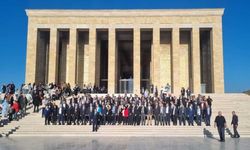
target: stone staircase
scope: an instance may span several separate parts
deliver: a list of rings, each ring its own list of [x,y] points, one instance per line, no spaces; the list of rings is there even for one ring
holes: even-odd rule
[[[6,123],[7,122],[3,123],[3,122],[1,123],[0,132],[0,137],[7,136],[8,136],[14,132],[18,129],[19,129],[20,125],[20,122],[26,118],[29,114],[31,114],[33,109],[32,108],[34,107],[30,106],[27,106],[26,111],[26,115],[19,119],[19,121],[14,120],[10,122],[9,121]]]
[[[250,96],[249,96],[245,94],[240,94],[234,93],[236,94],[231,93],[233,94],[212,94],[211,96],[214,101],[213,102],[213,107],[212,105],[213,113],[211,122],[213,122],[216,115],[217,115],[218,111],[222,111],[223,116],[226,118],[228,128],[233,132],[233,130],[231,124],[232,115],[232,111],[235,111],[239,118],[239,123],[238,130],[241,136],[244,137],[249,137],[250,135]]]
[[[241,137],[250,137],[250,112],[248,111],[250,106],[250,96],[243,94],[209,94],[213,100],[212,108],[213,110],[213,114],[211,118],[211,125],[213,126],[208,127],[203,125],[201,126],[151,126],[141,126],[113,125],[109,125],[101,126],[98,132],[92,132],[92,126],[88,125],[52,125],[44,126],[44,118],[41,118],[41,113],[32,113],[27,116],[19,121],[14,121],[10,124],[6,126],[0,128],[2,136],[8,135],[6,136],[81,136],[85,137],[92,136],[122,136],[137,137],[141,136],[146,137],[164,137],[168,136],[183,137],[200,137],[207,136],[212,138],[216,137],[217,139],[218,137],[217,129],[213,127],[214,119],[220,109],[226,118],[228,127],[233,133],[232,127],[230,126],[232,114],[231,113],[234,109],[239,117],[239,127],[238,129]],[[229,137],[228,132],[225,136]]]

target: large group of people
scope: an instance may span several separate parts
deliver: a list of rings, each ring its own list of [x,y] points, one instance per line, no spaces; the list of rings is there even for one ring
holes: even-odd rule
[[[190,90],[182,88],[180,97],[176,97],[168,93],[164,93],[161,91],[158,96],[158,90],[152,90],[153,94],[148,93],[147,90],[141,96],[124,94],[123,96],[107,95],[103,97],[93,96],[87,93],[82,93],[76,87],[71,91],[65,88],[60,92],[50,92],[50,95],[42,90],[45,88],[37,88],[33,93],[34,112],[38,112],[39,105],[42,105],[42,115],[45,119],[45,125],[53,124],[54,125],[67,125],[92,124],[94,118],[97,118],[97,123],[103,125],[109,124],[112,125],[163,125],[188,125],[192,126],[196,123],[199,127],[204,122],[206,126],[210,126],[210,120],[212,112],[211,105],[212,107],[212,98],[199,95],[196,97],[192,95]],[[58,87],[51,85],[50,88],[53,89]],[[60,101],[55,101],[56,99],[60,99]]]
[[[18,94],[16,94],[15,84],[11,83],[7,85],[3,85],[2,89],[2,93],[0,98],[1,102],[0,108],[1,112],[1,122],[8,122],[13,120],[17,120],[25,116],[27,107],[28,101],[26,97],[22,92]]]
[[[196,98],[195,96],[191,96],[188,98],[182,95],[178,98],[169,94],[164,94],[160,96],[147,96],[149,97],[142,96],[140,97],[136,95],[135,96],[129,95],[120,96],[108,95],[104,97],[99,97],[95,96],[93,97],[89,94],[80,94],[74,93],[71,97],[67,98],[62,97],[58,105],[55,101],[51,101],[45,97],[43,100],[43,113],[45,117],[45,124],[65,124],[69,125],[74,124],[91,124],[91,121],[94,115],[95,110],[99,115],[100,124],[104,125],[108,124],[113,125],[121,124],[126,125],[188,125],[193,126],[195,123],[200,126],[203,120],[207,126],[210,126],[212,100],[210,97],[206,98],[206,97],[200,95]]]
[[[70,84],[66,84],[66,83],[59,85],[51,83],[47,85],[43,84],[22,84],[20,88],[16,88],[15,84],[11,83],[6,85],[2,85],[2,87],[0,101],[1,122],[0,123],[4,122],[8,122],[13,120],[17,120],[25,116],[27,107],[28,105],[33,104],[34,112],[38,112],[43,99],[56,100],[63,96],[70,96],[74,93],[72,92],[83,93],[105,93],[107,88],[103,87],[101,88],[97,86],[85,85],[81,88],[78,86],[76,86],[72,88]]]
[[[10,121],[14,119],[18,120],[19,118],[25,116],[27,105],[33,104],[33,112],[37,113],[40,109],[45,120],[44,125],[93,125],[93,131],[97,131],[97,127],[100,125],[124,125],[143,126],[147,125],[164,126],[176,125],[183,126],[195,126],[193,125],[201,126],[204,121],[205,126],[210,126],[210,122],[212,113],[212,103],[213,101],[209,96],[207,97],[200,95],[193,95],[191,90],[182,88],[179,97],[177,97],[168,92],[163,92],[163,89],[158,93],[157,88],[153,87],[149,90],[145,90],[140,96],[135,94],[111,95],[99,96],[90,93],[105,93],[107,88],[99,88],[95,86],[83,86],[83,89],[76,85],[73,89],[69,84],[63,84],[59,86],[52,83],[47,85],[39,84],[34,84],[22,85],[20,89],[16,91],[14,83],[2,87],[2,93],[4,93],[4,97],[1,103],[2,117],[7,119]]]

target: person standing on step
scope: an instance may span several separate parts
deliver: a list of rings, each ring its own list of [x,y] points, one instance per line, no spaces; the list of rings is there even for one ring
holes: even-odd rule
[[[163,103],[160,103],[160,125],[163,126],[164,126],[166,122],[165,118],[166,120],[166,108]]]
[[[184,105],[181,103],[178,110],[178,115],[179,123],[180,127],[183,123],[184,127],[186,124],[185,117],[187,116],[185,115],[186,111]]]
[[[85,102],[83,102],[82,98],[79,103],[80,115],[81,125],[85,124],[83,125],[85,125],[86,121],[85,123],[85,109],[86,111],[85,106]]]
[[[32,112],[36,113],[34,112],[39,112],[39,108],[40,102],[41,100],[38,92],[36,91],[35,90],[32,97],[33,99],[34,111]]]
[[[155,125],[158,126],[160,121],[160,108],[159,103],[156,102],[155,107],[153,113],[154,111],[154,115]]]
[[[152,125],[152,121],[153,109],[151,103],[148,103],[147,110],[147,125]]]
[[[128,119],[129,111],[127,106],[123,106],[125,107],[123,111],[123,125],[128,125]]]
[[[168,102],[167,104],[166,102],[166,117],[165,122],[166,120],[166,125],[170,126],[171,114],[171,109]]]
[[[94,108],[94,112],[92,122],[93,125],[92,132],[97,132],[98,130],[99,125],[100,121],[100,115],[98,111],[97,113],[97,108]]]
[[[58,113],[58,107],[55,103],[54,101],[51,105],[51,120],[53,125],[57,125]]]
[[[17,100],[15,99],[11,108],[12,108],[13,116],[12,114],[13,117],[12,118],[18,121],[19,119],[18,112],[19,114],[20,106]]]
[[[181,89],[181,96],[184,97],[185,95],[185,88],[183,86]]]
[[[214,125],[215,129],[217,127],[220,138],[220,142],[225,142],[225,135],[226,121],[224,117],[223,115],[222,117],[222,113],[220,110],[218,113],[218,117],[217,115],[215,119],[214,123],[215,121]]]
[[[205,102],[206,106],[206,113],[205,114],[206,126],[210,126],[210,120],[211,116],[212,112],[211,114],[211,109],[210,105],[209,105],[206,103]]]
[[[61,103],[59,104],[58,113],[58,121],[59,125],[64,125],[65,121],[65,118],[64,113],[66,108],[65,108],[63,103]]]
[[[45,121],[45,125],[50,125],[50,123],[51,119],[50,121],[51,109],[50,110],[49,105],[46,105],[44,111]]]
[[[20,93],[20,96],[18,98],[18,102],[20,106],[20,116],[21,118],[25,116],[26,112],[26,107],[28,102],[27,99],[23,93]]]
[[[199,105],[197,106],[196,115],[196,121],[198,126],[201,126],[201,109]]]
[[[141,121],[141,125],[145,125],[146,123],[146,117],[147,111],[145,106],[143,105],[141,105],[139,109],[140,110],[140,114],[141,118],[140,116],[141,119],[140,123]]]
[[[100,103],[99,108],[101,112],[97,111],[101,114],[102,117],[101,122],[102,125],[106,125],[107,121],[107,108],[103,102],[102,106]]]
[[[116,103],[112,105],[112,125],[116,125],[117,120],[118,118],[118,114],[117,116],[118,112],[118,108],[117,103]]]
[[[5,95],[7,87],[6,86],[4,83],[2,86],[2,93],[4,93]]]
[[[137,111],[137,107],[135,103],[132,104],[132,109],[133,121],[132,125],[134,125],[134,127],[137,123],[137,113],[138,115]]]
[[[172,117],[173,125],[176,126],[177,124],[178,113],[178,109],[176,105],[177,104],[172,103],[171,105],[171,109]]]
[[[129,114],[128,121],[129,119],[128,123],[129,121],[128,125],[133,125],[133,108],[132,104],[129,104],[128,108],[129,110]]]
[[[235,112],[234,110],[232,113],[232,119],[231,124],[233,127],[234,133],[233,138],[239,138],[240,136],[237,130],[238,124],[238,117]]]
[[[188,87],[186,91],[187,98],[190,98],[191,96],[192,91],[191,91],[189,87]]]
[[[188,107],[188,120],[189,118],[188,122],[189,126],[194,126],[194,122],[193,124],[194,118],[194,109],[192,103],[190,103]]]

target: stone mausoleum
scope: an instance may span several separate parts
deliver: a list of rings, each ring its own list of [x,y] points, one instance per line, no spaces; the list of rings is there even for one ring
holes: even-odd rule
[[[70,83],[72,86],[77,85],[81,86],[88,84],[100,86],[104,86],[108,89],[108,93],[139,93],[141,88],[148,89],[152,84],[159,89],[169,83],[173,93],[179,93],[181,87],[190,87],[194,93],[224,93],[223,51],[222,30],[222,16],[225,9],[149,9],[147,10],[26,10],[28,18],[28,27],[26,69],[26,83],[49,83],[53,82],[58,83]]]

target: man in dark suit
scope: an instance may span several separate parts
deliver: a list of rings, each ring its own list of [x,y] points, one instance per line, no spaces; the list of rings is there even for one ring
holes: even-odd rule
[[[152,118],[153,112],[153,108],[151,104],[152,103],[148,103],[147,110],[147,125],[152,125]]]
[[[181,89],[181,96],[184,97],[185,95],[185,88],[183,86]]]
[[[160,125],[163,125],[164,126],[166,122],[166,106],[165,108],[164,104],[161,103],[160,106]]]
[[[178,113],[178,109],[176,105],[174,103],[170,104],[172,105],[171,108],[172,117],[173,125],[176,126],[177,124]]]
[[[98,113],[96,108],[94,109],[93,122],[92,120],[93,127],[92,132],[97,132],[99,124],[100,124],[100,116],[99,111]]]
[[[133,124],[134,126],[138,124],[136,123],[139,121],[136,121],[140,119],[136,119],[141,117],[138,115],[140,115],[138,106],[135,104],[133,104],[132,109],[132,113],[131,111],[133,120],[132,122],[132,126]]]
[[[36,91],[35,90],[32,96],[33,100],[34,110],[33,112],[39,112],[39,107],[41,100],[41,99],[38,92]]]
[[[157,125],[158,127],[160,120],[160,107],[158,103],[156,103],[155,107],[153,113],[154,111],[154,115],[155,125]]]
[[[190,98],[192,92],[191,92],[190,88],[187,88],[186,92],[187,96],[187,98]]]
[[[128,108],[129,110],[128,124],[129,125],[133,125],[133,108],[132,104],[129,104]]]
[[[233,137],[235,138],[239,138],[240,136],[237,130],[238,124],[238,117],[235,112],[234,110],[232,113],[232,119],[231,124],[233,127],[234,133]]]
[[[2,93],[6,93],[6,88],[7,88],[5,84],[2,86]]]
[[[183,104],[182,103],[179,107],[178,112],[179,124],[181,127],[182,123],[185,127],[186,124],[186,120],[185,122],[186,116],[186,112],[185,108]]]
[[[214,127],[216,128],[217,127],[220,138],[220,142],[225,142],[225,135],[226,121],[224,117],[223,115],[222,117],[222,113],[220,110],[218,113],[218,116],[216,116],[215,121]]]
[[[73,121],[74,117],[74,108],[72,104],[73,103],[70,103],[67,109],[67,125],[71,125]]]
[[[169,103],[167,103],[166,106],[166,120],[165,118],[166,122],[167,123],[165,124],[170,126],[171,114],[171,109],[169,105]]]

